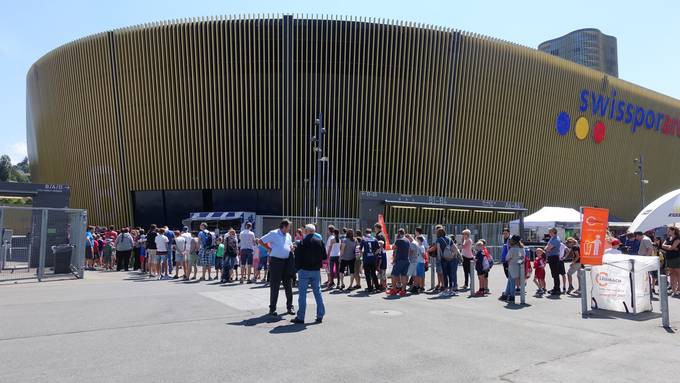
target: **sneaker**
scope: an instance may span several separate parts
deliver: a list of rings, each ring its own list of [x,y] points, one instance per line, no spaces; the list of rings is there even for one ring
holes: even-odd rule
[[[393,289],[391,289],[387,291],[387,295],[392,296],[398,295],[397,294],[397,290]]]
[[[286,313],[288,315],[294,315],[296,314],[293,308],[289,308]]]
[[[478,291],[472,296],[477,297],[483,297],[485,296],[484,291],[480,290]]]
[[[315,319],[315,323],[320,324],[322,323],[323,319],[324,318],[318,317]]]
[[[570,294],[573,290],[574,292],[574,288],[570,286],[566,291],[567,294]]]
[[[515,302],[515,298],[513,295],[512,297],[508,297],[506,300],[507,303],[511,303],[514,304]]]
[[[504,292],[498,299],[500,301],[506,301],[507,299],[507,297]]]
[[[463,290],[467,290],[468,289],[468,285],[466,284],[462,286],[461,289]]]
[[[247,284],[252,284],[253,282],[254,281],[249,279],[247,282]]]
[[[400,296],[403,297],[407,295],[407,292],[405,290],[401,290],[399,293]]]
[[[291,318],[290,322],[296,324],[304,324],[304,320],[298,319],[297,317],[292,319]]]
[[[189,279],[192,280],[196,280],[196,276],[193,276]]]
[[[345,289],[345,285],[343,283],[339,288],[339,290],[344,290]]]
[[[174,280],[179,279],[179,276],[177,275],[175,275],[171,278]]]

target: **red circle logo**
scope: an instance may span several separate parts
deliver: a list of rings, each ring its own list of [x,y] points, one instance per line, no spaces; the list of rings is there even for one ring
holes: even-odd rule
[[[604,139],[606,134],[606,128],[603,122],[599,121],[597,121],[594,126],[593,131],[593,138],[596,144],[597,144],[601,143]]]

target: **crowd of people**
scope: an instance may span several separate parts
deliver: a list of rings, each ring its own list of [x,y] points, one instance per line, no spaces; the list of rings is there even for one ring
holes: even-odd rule
[[[325,312],[320,288],[351,291],[362,288],[363,278],[366,293],[386,292],[390,296],[416,295],[425,292],[426,271],[432,269],[430,293],[453,297],[460,291],[469,291],[472,275],[477,275],[478,287],[473,296],[482,297],[490,295],[488,276],[495,263],[484,239],[473,240],[470,230],[462,231],[461,244],[440,225],[435,227],[434,241],[430,243],[420,227],[413,234],[399,228],[388,256],[388,242],[380,224],[361,230],[328,226],[326,243],[313,224],[298,229],[291,237],[289,221],[283,219],[278,228],[256,239],[251,222],[246,222],[240,232],[230,228],[225,234],[209,230],[206,223],[201,224],[198,231],[191,232],[187,226],[177,230],[151,225],[149,229],[123,228],[118,233],[112,226],[107,229],[88,228],[86,234],[86,268],[119,271],[138,270],[150,278],[249,283],[264,283],[270,285],[270,314],[275,315],[280,286],[285,288],[287,314],[294,315],[292,287],[297,285],[299,290],[299,311],[293,322],[303,322],[307,288],[311,286],[317,303],[317,321],[321,322]],[[508,282],[498,299],[513,304],[523,282],[522,276],[528,281],[533,277],[537,295],[581,294],[578,286],[574,287],[574,276],[581,268],[579,240],[570,236],[563,242],[554,228],[549,230],[549,239],[544,247],[526,248],[519,235],[511,235],[509,228],[502,230],[503,246],[500,263]],[[676,227],[668,227],[666,238],[656,238],[652,232],[625,235],[625,241],[607,235],[605,242],[606,254],[623,253],[658,257],[662,268],[670,278],[669,290],[673,296],[680,297],[680,230]],[[546,288],[546,266],[550,269],[553,285],[551,291]],[[464,269],[464,283],[458,286],[458,266]],[[325,270],[328,279],[322,283],[320,270]],[[659,276],[652,272],[654,284]],[[568,270],[564,260],[570,260]]]

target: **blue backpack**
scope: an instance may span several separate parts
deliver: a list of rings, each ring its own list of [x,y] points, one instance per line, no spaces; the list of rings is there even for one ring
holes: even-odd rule
[[[205,249],[211,249],[213,246],[213,238],[211,233],[206,231],[204,231],[203,234],[204,234],[203,239],[203,245]]]

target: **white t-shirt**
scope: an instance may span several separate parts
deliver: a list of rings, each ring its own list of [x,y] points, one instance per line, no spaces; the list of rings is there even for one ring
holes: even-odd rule
[[[191,244],[193,239],[190,233],[186,232],[184,234],[183,232],[180,236],[185,238],[185,253],[188,253],[190,250]]]
[[[336,242],[335,237],[336,236],[332,235],[328,238],[326,248],[330,248],[330,257],[339,257],[340,255],[340,247],[341,243],[340,242]]]
[[[186,248],[186,238],[182,236],[178,236],[175,240],[175,250],[182,254],[185,252]]]
[[[604,254],[622,254],[622,252],[620,250],[612,248],[610,248],[606,250],[605,249]]]
[[[156,246],[158,252],[166,252],[168,251],[168,247],[169,239],[164,235],[158,234],[155,239]]]
[[[253,232],[247,229],[245,229],[241,231],[239,235],[240,239],[240,248],[243,249],[249,249],[253,250],[255,247],[255,236]]]

